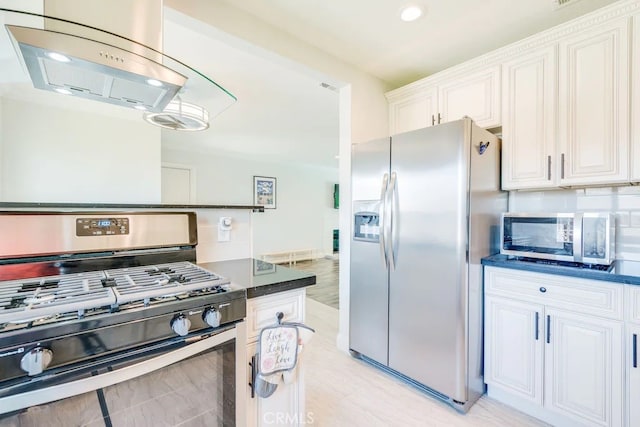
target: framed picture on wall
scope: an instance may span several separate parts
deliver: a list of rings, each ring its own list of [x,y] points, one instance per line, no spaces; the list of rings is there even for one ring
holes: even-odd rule
[[[254,176],[254,205],[262,206],[266,209],[276,209],[276,178],[259,176]]]

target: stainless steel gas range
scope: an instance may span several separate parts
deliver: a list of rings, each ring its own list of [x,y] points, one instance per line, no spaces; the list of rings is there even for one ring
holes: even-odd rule
[[[236,400],[242,398],[242,388],[236,393],[238,359],[244,352],[235,350],[235,339],[246,312],[245,290],[233,288],[227,280],[194,264],[197,240],[196,215],[189,212],[67,212],[0,212],[0,317],[0,422],[7,420],[50,423],[53,415],[66,424],[119,425],[141,416],[142,425],[178,424],[193,417],[206,417],[208,423],[230,425],[235,423]],[[95,409],[69,411],[74,404]]]

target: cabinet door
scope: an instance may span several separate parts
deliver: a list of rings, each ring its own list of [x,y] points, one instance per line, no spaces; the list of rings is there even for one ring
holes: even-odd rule
[[[498,65],[466,76],[460,76],[439,85],[439,112],[441,116],[441,122],[455,121],[467,116],[471,117],[478,126],[486,128],[500,126],[500,68]]]
[[[247,426],[256,426],[290,425],[294,426],[306,424],[304,410],[304,384],[302,360],[299,360],[294,379],[291,383],[287,384],[280,382],[276,387],[275,391],[268,397],[260,397],[257,395],[247,397]],[[247,360],[253,362],[252,358],[257,352],[257,345],[255,342],[247,346]],[[251,368],[248,371],[248,383],[251,383]]]
[[[555,46],[551,46],[523,56],[503,64],[502,80],[503,84],[502,95],[502,188],[506,190],[551,187],[557,185],[557,171],[555,130],[557,97],[556,93],[557,79],[557,54]]]
[[[627,399],[628,415],[629,419],[627,425],[630,426],[640,426],[640,405],[637,403],[640,402],[640,325],[630,325],[627,329],[627,335],[626,344],[628,349],[627,353],[628,379],[628,392]]]
[[[560,185],[595,184],[625,182],[629,180],[628,159],[628,127],[629,77],[628,44],[629,24],[625,17],[563,40],[559,44],[559,133],[561,172]]]
[[[437,123],[437,91],[435,87],[430,88],[420,89],[418,92],[407,97],[396,101],[390,102],[389,106],[390,122],[390,131],[391,135],[397,134],[430,126]]]
[[[497,387],[541,406],[543,402],[543,330],[542,325],[543,309],[541,305],[525,303],[503,298],[489,297],[485,300],[485,381],[491,388]]]
[[[632,90],[631,97],[631,139],[632,143],[631,162],[631,180],[636,182],[640,181],[640,15],[635,15],[633,19],[632,61],[631,70],[631,86]]]
[[[623,379],[622,322],[614,321],[547,308],[545,312],[545,387],[545,407],[575,420],[581,424],[603,426],[622,426],[623,404]]]

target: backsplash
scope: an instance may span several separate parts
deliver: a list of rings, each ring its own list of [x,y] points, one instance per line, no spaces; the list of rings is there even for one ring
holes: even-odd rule
[[[513,191],[509,193],[509,212],[573,212],[596,211],[609,211],[614,213],[616,218],[616,258],[629,260],[640,261],[640,186],[628,186],[624,187],[612,187],[525,192]]]

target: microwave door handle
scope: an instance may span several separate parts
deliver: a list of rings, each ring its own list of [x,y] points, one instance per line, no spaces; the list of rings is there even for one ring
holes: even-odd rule
[[[236,338],[236,329],[233,328],[204,339],[194,342],[183,347],[141,362],[115,370],[94,376],[35,390],[0,398],[0,413],[5,413],[58,400],[93,391],[142,376],[183,360]]]
[[[378,232],[380,249],[385,268],[389,268],[389,260],[386,240],[386,225],[388,212],[387,211],[387,196],[389,184],[389,174],[385,173],[382,180],[380,199],[379,225]]]
[[[583,213],[575,213],[573,219],[573,233],[572,242],[574,261],[577,262],[583,262]]]

